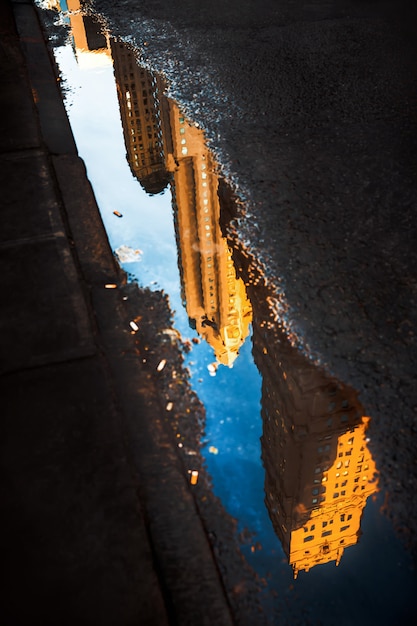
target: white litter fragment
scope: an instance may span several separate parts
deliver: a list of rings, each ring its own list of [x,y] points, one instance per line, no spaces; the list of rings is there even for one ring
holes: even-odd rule
[[[158,370],[156,371],[162,371],[164,368],[166,364],[166,359],[162,359],[159,363],[156,369]]]
[[[169,411],[171,411],[173,407],[173,403],[172,402],[168,402],[166,406],[166,410]]]
[[[216,374],[217,368],[217,364],[215,363],[210,363],[207,367],[207,368],[209,372],[210,376],[215,376]]]
[[[130,327],[131,327],[133,331],[137,332],[139,329],[138,325],[133,321],[130,321]]]
[[[180,337],[180,333],[177,330],[169,328],[166,328],[161,331],[162,334],[165,334],[175,339]]]
[[[117,284],[111,283],[107,283],[106,285],[105,283],[105,288],[108,289],[115,289],[117,288]]]
[[[138,249],[134,249],[126,244],[124,244],[115,250],[115,253],[120,263],[129,263],[136,262],[141,260],[142,251]]]

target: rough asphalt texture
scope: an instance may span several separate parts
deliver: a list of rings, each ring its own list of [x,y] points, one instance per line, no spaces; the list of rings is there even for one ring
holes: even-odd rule
[[[169,312],[160,294],[145,305],[145,295],[130,285],[115,264],[83,164],[77,153],[39,20],[31,1],[0,0],[0,181],[1,197],[0,352],[2,409],[0,447],[1,471],[1,549],[3,574],[0,623],[5,626],[87,625],[91,626],[193,624],[232,625],[232,611],[201,514],[197,510],[195,490],[190,489],[188,468],[178,453],[177,440],[167,418],[165,389],[156,367],[163,348],[167,361],[165,379],[180,351],[171,341],[164,347],[157,323],[168,324]],[[201,405],[189,403],[179,362],[176,377],[183,383],[178,404],[190,422],[190,415],[201,413]],[[140,341],[129,325],[133,316],[141,326]],[[236,585],[241,584],[243,568],[229,572]],[[150,311],[153,324],[145,318]],[[105,284],[118,286],[107,290]]]
[[[305,351],[340,379],[358,389],[367,412],[374,418],[371,431],[377,460],[395,510],[392,514],[404,534],[409,534],[417,516],[414,494],[417,486],[416,448],[417,422],[417,347],[416,343],[417,280],[417,238],[416,203],[417,127],[415,87],[417,83],[417,11],[412,1],[366,1],[228,0],[189,0],[145,2],[94,0],[93,7],[104,16],[113,33],[133,42],[143,60],[169,77],[171,94],[179,100],[192,119],[204,127],[225,173],[246,204],[236,230],[286,301],[285,321],[291,324]]]

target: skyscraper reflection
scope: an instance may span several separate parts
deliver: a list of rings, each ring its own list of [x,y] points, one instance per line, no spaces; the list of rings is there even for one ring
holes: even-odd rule
[[[191,324],[213,349],[217,363],[231,366],[236,358],[240,347],[248,335],[252,314],[244,283],[236,274],[230,251],[219,225],[220,209],[218,193],[218,179],[215,173],[215,164],[206,145],[203,132],[188,122],[175,103],[163,95],[164,87],[162,79],[136,63],[134,52],[126,44],[109,40],[102,34],[100,25],[80,13],[78,0],[70,0],[77,12],[70,14],[74,44],[78,52],[91,49],[92,42],[107,53],[111,49],[121,119],[128,162],[132,172],[147,193],[156,194],[171,186],[183,301]]]
[[[111,46],[120,112],[128,161],[133,175],[137,178],[146,192],[150,194],[156,194],[161,192],[167,187],[170,177],[165,165],[165,157],[166,149],[161,119],[161,101],[163,89],[162,80],[137,64],[133,51],[123,43],[111,40]]]
[[[307,571],[316,565],[333,561],[338,565],[345,549],[359,541],[361,517],[368,497],[377,491],[376,467],[369,449],[367,433],[370,419],[363,415],[363,409],[354,390],[327,376],[283,340],[254,323],[254,356],[262,376],[262,416],[263,420],[262,455],[265,468],[265,500],[271,520],[296,577],[301,569]]]
[[[213,348],[217,362],[230,367],[236,358],[240,347],[248,335],[252,312],[243,280],[237,277],[230,249],[220,229],[220,205],[218,193],[218,178],[215,173],[215,165],[206,146],[203,132],[188,122],[174,102],[170,101],[170,121],[175,167],[173,173],[173,203],[179,255],[183,299],[191,324],[197,331]]]
[[[219,228],[220,206],[218,194],[218,179],[215,173],[215,164],[206,145],[203,131],[188,122],[175,102],[164,97],[162,81],[136,64],[133,54],[124,44],[112,42],[111,46],[127,155],[132,170],[148,193],[157,193],[163,190],[170,179],[183,301],[191,324],[213,349],[217,363],[231,366],[236,358],[240,347],[248,335],[251,318],[251,308],[242,279],[237,278],[230,250]]]

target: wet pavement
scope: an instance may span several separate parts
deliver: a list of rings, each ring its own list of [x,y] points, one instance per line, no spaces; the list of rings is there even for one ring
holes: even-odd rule
[[[117,590],[130,598],[127,611],[150,611],[139,623],[224,623],[253,624],[414,623],[416,574],[409,553],[415,551],[412,490],[415,441],[408,436],[415,426],[405,409],[394,428],[402,460],[392,446],[391,415],[376,409],[359,384],[358,389],[310,361],[287,292],[284,274],[276,275],[278,258],[269,258],[267,239],[253,240],[266,225],[269,213],[250,227],[254,187],[232,194],[199,126],[199,93],[188,102],[185,89],[181,105],[165,96],[165,83],[158,74],[135,62],[132,48],[111,38],[92,16],[81,16],[78,1],[67,4],[72,13],[42,13],[53,41],[68,115],[75,135],[76,149],[54,86],[39,74],[39,34],[29,5],[16,9],[21,39],[28,48],[34,98],[47,144],[35,148],[54,168],[33,166],[35,153],[26,154],[34,179],[53,177],[74,260],[75,268],[65,266],[65,284],[58,259],[68,260],[63,226],[51,208],[52,237],[46,235],[44,211],[39,224],[29,210],[24,238],[15,235],[16,223],[11,220],[7,243],[11,293],[16,266],[31,276],[38,295],[17,294],[5,310],[13,331],[4,340],[7,378],[22,385],[25,372],[81,359],[105,370],[100,402],[92,395],[94,410],[105,404],[113,408],[88,433],[77,425],[69,438],[67,408],[53,433],[62,444],[51,470],[69,466],[62,485],[87,514],[69,519],[67,535],[99,514],[100,522],[92,534],[118,536],[127,525],[125,542],[114,542],[129,575],[110,567],[112,575],[103,579],[102,558],[115,559],[107,546],[78,561],[55,587],[51,582],[55,554],[61,566],[69,559],[54,536],[64,505],[52,507],[52,529],[46,540],[22,547],[21,552],[35,572],[33,555],[46,545],[45,578],[32,593],[36,610],[46,624],[57,611],[42,609],[42,597],[68,598],[72,622],[85,608],[84,623],[114,623],[114,607],[121,605]],[[44,482],[44,501],[61,485],[43,475],[51,440],[37,427],[30,431],[43,460],[33,483]],[[133,495],[119,507],[113,492],[101,492],[101,482],[114,463],[120,492],[126,493],[124,466],[133,474]],[[31,512],[21,528],[32,531],[48,512],[42,506],[31,511],[23,474],[8,491]],[[13,349],[19,329],[28,327],[24,317],[13,321],[15,309],[42,311],[42,323],[20,350]],[[46,378],[52,401],[40,386],[35,406],[49,414],[50,404],[62,402],[62,383],[53,367]],[[93,501],[85,508],[85,491],[91,491],[89,448],[104,436],[103,461],[95,465]],[[137,579],[135,568],[144,558],[149,568],[143,593],[133,600],[129,591]],[[119,270],[112,257],[77,150],[85,162],[111,246],[125,273]],[[63,237],[64,249],[52,265],[57,274],[46,281],[43,259],[52,260],[51,240]],[[194,72],[212,99],[209,116],[219,116],[218,92],[209,88],[203,75],[210,63]],[[92,559],[96,580],[71,596],[74,570],[85,581]],[[83,384],[68,407],[71,414],[79,413],[90,378],[80,369]],[[211,125],[207,134],[228,169],[230,156]],[[142,51],[165,44],[169,27],[159,24],[159,42],[147,41]],[[14,152],[4,157],[16,180],[23,178]],[[22,245],[40,245],[29,272]],[[165,60],[166,74],[182,60],[175,46]],[[212,28],[224,27],[235,14],[231,11],[210,22]],[[108,610],[99,605],[97,588],[106,589]],[[21,505],[15,507],[10,526],[21,524]],[[24,401],[13,401],[10,412],[23,413]],[[119,434],[103,435],[103,430],[116,421]],[[242,13],[242,27],[249,27],[251,7]],[[12,195],[11,208],[25,204],[19,194]],[[129,39],[142,32],[133,19]],[[80,455],[80,477],[71,470]],[[276,245],[281,236],[272,227],[270,235]],[[135,545],[139,551],[126,557],[127,546]],[[69,390],[80,383],[68,374]],[[9,437],[13,442],[15,426],[8,422]],[[77,178],[80,194],[68,188]],[[157,66],[162,58],[160,49],[153,60]],[[209,18],[202,8],[197,21]],[[145,20],[140,29],[156,27]],[[197,118],[186,118],[187,107]],[[300,289],[298,273],[291,274]]]

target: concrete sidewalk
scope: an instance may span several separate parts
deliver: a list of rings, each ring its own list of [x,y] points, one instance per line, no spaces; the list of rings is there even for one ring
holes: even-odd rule
[[[2,562],[5,572],[0,621],[4,626],[85,624],[100,625],[229,624],[233,622],[214,559],[175,447],[157,419],[162,410],[156,387],[145,375],[139,359],[135,358],[129,320],[122,296],[124,277],[115,264],[84,167],[76,149],[35,8],[30,1],[0,0],[0,161],[1,210],[0,341],[2,414],[1,453]],[[105,289],[107,282],[117,284],[119,289]]]

